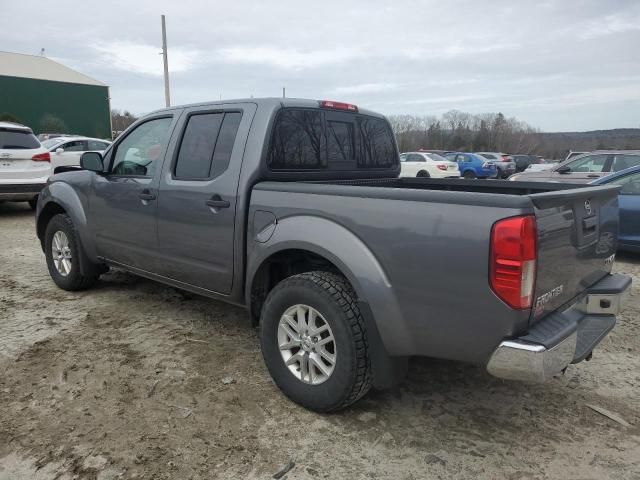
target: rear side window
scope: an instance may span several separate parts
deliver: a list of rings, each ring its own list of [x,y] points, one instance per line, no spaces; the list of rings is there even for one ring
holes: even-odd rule
[[[196,114],[189,117],[181,143],[174,171],[174,177],[181,179],[199,180],[212,178],[225,171],[228,165],[240,120],[241,114],[237,112],[223,113],[216,113]]]
[[[322,154],[323,133],[322,128],[322,116],[320,110],[301,110],[285,109],[278,115],[272,138],[271,145],[267,161],[269,167],[276,170],[320,169],[326,167],[326,160]]]
[[[640,156],[638,155],[619,154],[615,154],[613,158],[612,164],[611,171],[616,172],[632,167],[636,166],[640,164]]]
[[[40,148],[40,143],[33,133],[11,130],[0,130],[0,149],[33,149]]]

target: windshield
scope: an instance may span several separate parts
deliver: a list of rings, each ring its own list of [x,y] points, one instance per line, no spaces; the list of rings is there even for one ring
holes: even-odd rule
[[[40,147],[40,144],[36,137],[31,133],[26,131],[6,130],[0,130],[0,149],[35,149]]]

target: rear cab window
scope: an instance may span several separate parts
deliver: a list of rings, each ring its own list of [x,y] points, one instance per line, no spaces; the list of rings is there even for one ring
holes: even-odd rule
[[[272,171],[319,171],[340,170],[345,171],[380,170],[397,168],[399,160],[390,126],[385,119],[358,113],[309,108],[284,108],[278,114],[274,123],[267,155],[267,166]]]
[[[6,129],[0,129],[0,149],[16,150],[33,149],[41,148],[40,142],[34,134],[28,131]]]

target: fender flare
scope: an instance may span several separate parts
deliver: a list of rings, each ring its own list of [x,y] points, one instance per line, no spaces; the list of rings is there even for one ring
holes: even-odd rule
[[[405,326],[398,303],[390,282],[382,266],[374,254],[361,239],[346,228],[336,222],[320,217],[308,215],[296,215],[277,220],[274,232],[266,242],[261,243],[252,238],[248,238],[252,244],[248,250],[247,271],[245,290],[247,305],[251,305],[250,298],[252,285],[257,271],[268,258],[281,251],[292,249],[309,251],[325,258],[332,263],[344,274],[355,290],[360,304],[366,304],[363,313],[367,320],[369,332],[377,332],[382,345],[390,356],[400,355],[413,341]]]
[[[61,207],[71,219],[77,232],[84,251],[90,261],[97,262],[97,256],[94,242],[90,239],[88,228],[87,219],[84,206],[76,191],[69,185],[63,182],[55,182],[50,184],[41,191],[40,195],[41,199],[38,207],[37,218],[38,237],[42,234],[41,243],[45,242],[43,236],[45,227],[41,223],[42,214],[48,210],[48,206],[55,204]]]

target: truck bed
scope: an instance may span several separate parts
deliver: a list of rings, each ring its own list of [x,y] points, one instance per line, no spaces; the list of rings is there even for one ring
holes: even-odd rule
[[[402,337],[398,342],[412,345],[409,354],[428,352],[434,356],[481,363],[486,360],[494,348],[497,337],[521,334],[551,313],[571,303],[589,287],[610,273],[617,229],[617,187],[588,187],[555,183],[533,183],[487,180],[404,178],[301,182],[268,181],[255,185],[251,199],[252,209],[274,212],[279,229],[296,217],[313,217],[327,222],[317,234],[318,242],[329,245],[333,238],[326,239],[333,224],[353,234],[378,262],[394,292],[393,309],[386,305],[377,306],[378,311],[393,318],[387,327],[396,331],[387,333],[385,338]],[[533,297],[535,306],[529,310],[510,310],[492,292],[488,283],[491,228],[498,220],[519,215],[535,215],[537,228],[537,270]],[[587,200],[592,210],[590,215],[584,210]],[[471,327],[473,334],[459,336]],[[392,353],[395,345],[386,345]]]

